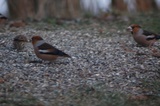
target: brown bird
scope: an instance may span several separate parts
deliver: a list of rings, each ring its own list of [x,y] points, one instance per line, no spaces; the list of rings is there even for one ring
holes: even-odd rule
[[[23,35],[19,35],[15,37],[13,41],[13,44],[14,48],[18,50],[18,51],[22,51],[23,50],[25,46],[25,42],[28,42],[27,38]]]
[[[160,39],[160,35],[156,34],[152,32],[147,31],[142,29],[140,25],[136,24],[133,24],[127,28],[131,33],[135,41],[136,42],[142,46],[147,47],[153,46],[155,42],[159,39]]]
[[[69,55],[59,50],[51,45],[47,43],[39,36],[33,36],[32,38],[32,42],[36,56],[41,59],[44,60],[52,61],[57,59],[59,57],[71,57]]]

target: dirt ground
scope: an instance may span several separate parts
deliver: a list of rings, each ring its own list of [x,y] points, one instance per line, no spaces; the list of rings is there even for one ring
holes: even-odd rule
[[[148,106],[152,105],[157,106],[160,104],[160,74],[159,43],[158,41],[158,46],[154,47],[156,49],[156,53],[148,48],[139,46],[134,41],[130,33],[125,30],[130,24],[137,23],[146,29],[159,33],[160,21],[160,16],[156,14],[152,14],[153,17],[146,17],[146,13],[137,17],[125,16],[120,16],[112,19],[100,20],[101,19],[86,18],[79,21],[64,21],[59,25],[53,20],[48,20],[44,22],[29,22],[26,26],[17,28],[13,27],[9,27],[9,25],[2,26],[0,32],[0,102],[1,106],[126,106],[133,106],[137,105],[144,106]],[[60,58],[53,62],[52,63],[38,59],[34,53],[31,42],[25,43],[25,48],[18,52],[13,46],[13,39],[18,35],[25,35],[29,41],[33,35],[39,35],[45,39],[45,41],[68,54],[73,58]]]

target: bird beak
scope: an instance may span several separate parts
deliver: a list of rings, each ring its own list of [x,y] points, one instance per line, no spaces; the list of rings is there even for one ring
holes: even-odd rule
[[[126,30],[132,32],[133,31],[131,26],[129,26],[129,28],[128,26]]]

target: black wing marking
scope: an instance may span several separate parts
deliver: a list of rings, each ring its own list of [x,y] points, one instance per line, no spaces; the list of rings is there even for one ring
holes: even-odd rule
[[[160,39],[160,35],[156,34],[155,33],[144,30],[143,33],[146,37],[147,36],[146,40],[147,40]]]
[[[60,56],[64,56],[71,57],[69,55],[59,50],[51,45],[47,43],[45,43],[43,44],[39,46],[38,45],[39,53],[43,54],[56,55]]]
[[[41,50],[45,50],[49,49],[54,48],[53,46],[47,43],[43,43],[43,44],[37,47]]]
[[[160,35],[155,35],[157,36],[147,36],[146,40],[151,40],[156,39],[156,40],[160,39]]]
[[[143,29],[143,34],[147,36],[149,36],[153,35],[154,36],[158,34],[155,34],[155,33],[144,30]]]

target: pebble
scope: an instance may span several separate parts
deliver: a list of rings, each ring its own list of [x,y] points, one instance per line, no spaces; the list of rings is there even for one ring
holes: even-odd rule
[[[160,63],[159,59],[150,55],[145,55],[139,56],[134,53],[124,51],[120,42],[120,40],[126,43],[127,47],[135,51],[141,51],[147,54],[148,48],[133,47],[134,41],[129,41],[126,33],[122,36],[118,36],[118,34],[104,37],[97,36],[97,30],[92,30],[92,28],[88,28],[80,30],[59,28],[53,31],[45,31],[26,27],[28,28],[20,29],[26,34],[27,38],[31,38],[32,35],[36,34],[41,36],[48,42],[72,56],[72,58],[67,58],[59,59],[51,63],[44,61],[40,63],[30,63],[27,61],[35,61],[33,60],[42,61],[33,54],[33,48],[31,44],[27,44],[25,51],[19,52],[15,51],[10,43],[16,35],[22,34],[22,31],[18,30],[15,32],[6,31],[5,33],[0,33],[1,38],[0,39],[2,45],[0,45],[0,66],[0,76],[3,77],[9,74],[13,75],[8,77],[6,83],[12,86],[16,89],[14,92],[17,93],[17,91],[21,93],[25,92],[29,92],[41,100],[46,101],[50,101],[53,95],[49,95],[45,96],[45,94],[54,94],[54,90],[58,88],[58,92],[64,93],[60,91],[62,90],[69,91],[71,87],[75,87],[79,85],[87,84],[93,86],[100,82],[105,81],[104,85],[111,88],[113,90],[120,90],[114,86],[121,86],[121,90],[125,92],[128,88],[132,87],[133,82],[138,84],[142,79],[147,78],[148,80],[152,80],[160,77],[159,73],[154,70],[160,70]],[[117,33],[123,33],[118,30]],[[23,87],[19,87],[22,83]],[[22,77],[23,81],[19,78]],[[53,90],[47,90],[52,88]],[[134,91],[129,91],[134,93]]]

